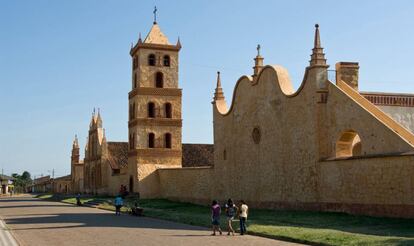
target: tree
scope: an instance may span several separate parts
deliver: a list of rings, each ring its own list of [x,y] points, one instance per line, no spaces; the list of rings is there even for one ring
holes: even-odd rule
[[[18,173],[13,173],[12,176],[15,179],[13,183],[14,183],[15,191],[20,192],[26,192],[27,190],[27,188],[32,182],[31,176],[29,172],[25,171],[21,174],[23,175],[16,174]]]
[[[27,181],[31,181],[31,176],[29,172],[28,171],[24,171],[21,176],[23,180]]]

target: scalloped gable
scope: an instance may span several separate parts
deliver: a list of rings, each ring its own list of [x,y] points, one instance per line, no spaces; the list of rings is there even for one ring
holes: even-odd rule
[[[273,71],[276,75],[277,81],[275,81],[284,96],[289,97],[295,97],[300,93],[304,86],[306,81],[307,75],[307,68],[305,71],[304,77],[302,82],[299,88],[295,92],[289,75],[287,69],[282,66],[278,65],[266,65],[259,73],[257,76],[257,82],[253,84],[253,78],[250,76],[244,75],[238,79],[234,88],[233,93],[232,99],[230,104],[230,108],[228,108],[226,102],[223,100],[214,100],[215,107],[220,114],[224,116],[229,115],[232,110],[234,106],[234,102],[238,89],[240,83],[244,81],[251,86],[255,86],[263,80],[262,75],[265,71],[269,70]]]
[[[167,37],[162,32],[158,24],[153,24],[153,25],[150,31],[146,37],[143,43],[153,44],[170,45],[172,44],[169,42]]]

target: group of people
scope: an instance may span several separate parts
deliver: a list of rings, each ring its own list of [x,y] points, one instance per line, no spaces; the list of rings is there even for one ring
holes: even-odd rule
[[[246,228],[246,224],[248,213],[248,207],[246,203],[242,200],[240,202],[240,206],[238,207],[235,205],[232,199],[228,199],[228,200],[224,207],[227,221],[227,227],[228,231],[227,235],[230,235],[230,232],[234,237],[234,230],[232,226],[232,222],[238,214],[238,216],[240,223],[240,235],[244,235],[247,231]],[[222,235],[222,231],[220,227],[221,206],[219,205],[217,199],[212,201],[211,209],[212,227],[213,231],[212,235],[215,236],[217,231]]]
[[[246,227],[246,223],[248,215],[248,207],[246,203],[241,199],[239,207],[234,203],[232,199],[228,199],[228,200],[224,207],[227,223],[227,229],[228,231],[227,235],[234,235],[235,231],[233,228],[232,223],[236,216],[238,216],[240,224],[240,235],[244,235],[247,232]],[[215,236],[217,231],[222,235],[222,231],[220,227],[220,223],[221,211],[222,209],[217,200],[212,200],[211,211],[212,227],[213,231],[212,235]],[[115,207],[115,215],[120,216],[121,214],[121,208],[124,204],[122,196],[118,195],[115,199],[114,203]],[[132,215],[141,216],[142,214],[142,208],[139,208],[137,203],[135,203],[135,207],[131,210]]]

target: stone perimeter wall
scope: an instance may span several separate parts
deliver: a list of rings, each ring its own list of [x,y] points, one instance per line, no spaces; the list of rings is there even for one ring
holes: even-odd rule
[[[209,205],[212,199],[218,199],[222,204],[230,197],[237,200],[244,199],[251,207],[258,208],[289,209],[325,211],[345,212],[353,214],[360,214],[378,216],[414,218],[414,170],[414,156],[399,156],[395,157],[372,157],[318,162],[317,182],[318,192],[314,195],[318,198],[313,201],[306,201],[299,196],[297,201],[291,200],[283,200],[264,198],[262,192],[263,185],[258,185],[257,177],[252,175],[246,175],[238,181],[217,182],[219,171],[213,167],[158,169],[161,197],[182,202],[190,202],[203,205]],[[252,186],[256,191],[256,199],[245,193],[249,199],[244,198],[242,190],[244,186]],[[274,183],[272,176],[265,173],[261,177],[261,183]],[[279,189],[289,189],[289,185],[287,185],[272,188]],[[234,194],[233,196],[224,194]]]
[[[306,70],[304,82],[297,92],[290,91],[287,85],[287,72],[281,67],[265,67],[259,76],[259,82],[253,86],[249,77],[242,77],[237,83],[231,107],[227,110],[225,102],[214,102],[219,106],[213,105],[214,119],[214,168],[181,168],[157,170],[160,186],[160,196],[175,200],[208,204],[214,199],[224,202],[229,198],[236,200],[244,199],[252,207],[293,209],[327,211],[337,211],[378,216],[403,217],[414,218],[414,165],[413,146],[397,133],[398,123],[393,121],[385,125],[381,114],[370,112],[370,104],[363,103],[357,96],[348,94],[344,89],[328,82],[325,86],[318,79],[323,70]],[[335,144],[342,131],[354,130],[361,136],[362,150],[361,156],[340,159],[335,157]],[[255,128],[260,129],[260,134],[253,133]]]

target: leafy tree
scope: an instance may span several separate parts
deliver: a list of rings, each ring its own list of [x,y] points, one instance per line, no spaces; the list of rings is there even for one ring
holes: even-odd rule
[[[27,190],[27,188],[32,182],[31,176],[29,172],[25,171],[21,174],[23,175],[16,174],[18,173],[13,173],[12,176],[15,179],[13,183],[14,183],[15,191],[18,192],[26,192]]]
[[[29,172],[28,171],[24,171],[21,176],[23,180],[27,181],[31,181],[31,176]]]

